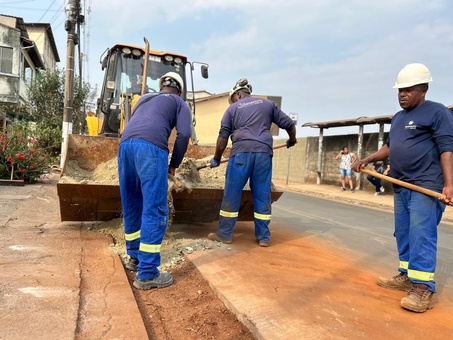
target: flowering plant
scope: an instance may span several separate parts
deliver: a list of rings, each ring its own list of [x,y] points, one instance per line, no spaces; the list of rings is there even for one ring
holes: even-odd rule
[[[0,133],[0,179],[22,179],[26,182],[32,182],[36,180],[48,170],[50,164],[50,160],[48,155],[38,144],[33,138],[27,137],[27,130],[20,126]]]

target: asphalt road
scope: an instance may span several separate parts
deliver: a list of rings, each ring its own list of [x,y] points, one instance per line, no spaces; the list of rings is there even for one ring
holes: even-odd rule
[[[393,212],[389,212],[315,197],[297,193],[287,192],[273,205],[272,228],[288,228],[307,237],[313,236],[326,242],[335,250],[352,253],[358,266],[371,269],[385,276],[392,276],[397,273],[398,260],[395,240],[393,236]],[[436,280],[438,293],[443,293],[453,300],[453,253],[452,249],[453,239],[453,225],[441,223],[439,227],[437,268],[436,273]]]

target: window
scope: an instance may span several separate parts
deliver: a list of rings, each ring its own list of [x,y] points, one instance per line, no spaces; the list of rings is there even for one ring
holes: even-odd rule
[[[13,48],[7,47],[0,47],[0,72],[3,73],[12,73],[13,61]]]
[[[26,84],[30,84],[33,74],[31,67],[28,62],[27,59],[23,58],[23,63],[22,78]]]

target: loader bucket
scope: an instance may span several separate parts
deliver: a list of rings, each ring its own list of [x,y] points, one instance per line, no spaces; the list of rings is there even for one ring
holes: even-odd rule
[[[76,164],[82,171],[93,172],[102,163],[116,159],[119,142],[117,138],[94,136],[68,135],[66,160],[62,170],[61,178],[57,184],[57,190],[59,198],[61,221],[107,221],[121,216],[121,205],[120,192],[118,183],[88,182],[71,182],[63,181],[71,164]],[[172,223],[208,223],[218,220],[220,208],[223,196],[223,189],[200,187],[194,186],[191,190],[173,191],[172,195],[175,212]],[[250,190],[243,191],[238,220],[243,221],[252,221],[254,217],[253,201]],[[189,145],[185,156],[198,160],[213,156],[216,147],[211,146]],[[270,193],[272,202],[277,201],[284,192],[274,191]],[[224,156],[229,157],[229,150],[225,150]]]

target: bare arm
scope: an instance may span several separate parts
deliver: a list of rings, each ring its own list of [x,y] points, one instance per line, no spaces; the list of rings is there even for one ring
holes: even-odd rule
[[[440,157],[440,160],[443,173],[444,181],[444,187],[442,192],[446,197],[445,199],[441,199],[442,202],[449,205],[453,205],[452,196],[453,198],[453,152],[443,152]]]
[[[290,129],[286,130],[288,134],[289,138],[286,143],[288,148],[297,144],[296,131],[295,123]]]
[[[216,151],[214,157],[214,158],[216,161],[220,161],[223,153],[226,148],[228,143],[228,139],[224,138],[223,138],[219,136],[216,143]]]

